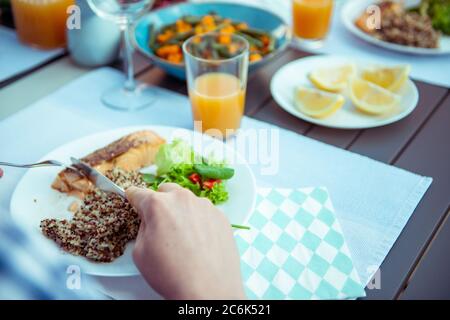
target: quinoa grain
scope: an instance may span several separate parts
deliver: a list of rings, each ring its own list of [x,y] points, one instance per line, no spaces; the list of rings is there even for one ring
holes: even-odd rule
[[[140,220],[137,213],[126,200],[115,194],[105,192],[95,189],[85,197],[80,207],[76,209],[71,220],[46,219],[41,221],[41,229],[44,235],[55,242],[65,251],[75,255],[83,256],[93,261],[100,262],[110,262],[122,255],[128,242],[135,239],[139,230]],[[146,183],[142,181],[142,175],[136,171],[129,172],[116,168],[106,173],[106,176],[125,189],[131,186],[146,187]]]

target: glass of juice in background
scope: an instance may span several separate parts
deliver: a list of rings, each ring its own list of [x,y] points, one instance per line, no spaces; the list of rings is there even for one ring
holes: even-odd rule
[[[333,8],[333,0],[292,0],[292,17],[293,32],[296,40],[299,45],[308,48],[316,48],[321,46],[328,33],[331,21]]]
[[[64,47],[66,44],[66,21],[68,16],[67,9],[71,5],[75,4],[75,0],[11,0],[15,25],[19,39],[25,44],[42,49],[52,49]]]
[[[215,137],[225,139],[234,134],[239,127],[244,112],[249,58],[249,44],[243,37],[232,34],[209,33],[201,35],[193,36],[184,43],[183,48],[185,60],[188,89],[196,129]],[[217,50],[226,50],[223,56]],[[226,46],[222,45],[224,37],[226,37]]]

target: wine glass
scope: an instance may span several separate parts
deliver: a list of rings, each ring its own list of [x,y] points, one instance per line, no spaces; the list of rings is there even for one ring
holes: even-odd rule
[[[154,0],[87,0],[92,9],[99,17],[113,21],[118,24],[123,35],[124,43],[124,59],[126,71],[126,80],[123,86],[114,87],[108,90],[103,94],[102,99],[103,103],[109,107],[116,109],[127,111],[133,111],[150,105],[155,99],[155,92],[147,85],[143,83],[136,83],[134,76],[134,68],[132,59],[133,49],[130,37],[130,27],[135,20],[153,6]]]

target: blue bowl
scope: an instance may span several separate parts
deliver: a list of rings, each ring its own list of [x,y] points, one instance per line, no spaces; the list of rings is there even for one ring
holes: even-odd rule
[[[163,8],[149,13],[140,18],[135,25],[134,30],[134,43],[138,50],[145,56],[151,59],[153,63],[161,67],[168,73],[180,79],[185,79],[185,71],[184,64],[172,64],[163,59],[159,58],[148,46],[149,36],[149,27],[153,24],[156,29],[175,22],[176,20],[185,15],[203,16],[213,11],[219,15],[226,18],[247,23],[250,27],[260,29],[271,33],[276,39],[275,49],[271,54],[267,55],[260,61],[249,63],[249,72],[253,71],[267,63],[284,50],[287,46],[290,40],[290,36],[289,29],[282,19],[274,13],[258,8],[239,4],[214,2],[208,3],[184,3]]]

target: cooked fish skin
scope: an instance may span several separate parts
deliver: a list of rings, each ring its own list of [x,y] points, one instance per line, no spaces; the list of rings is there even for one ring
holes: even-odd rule
[[[164,144],[165,140],[154,132],[150,130],[143,130],[129,134],[90,154],[81,159],[81,160],[103,173],[114,168],[120,168],[129,171],[138,170],[154,163],[155,156],[160,146]],[[89,180],[79,173],[71,169],[66,169],[60,172],[52,184],[52,188],[61,192],[83,199],[85,195],[93,190],[93,185]]]

